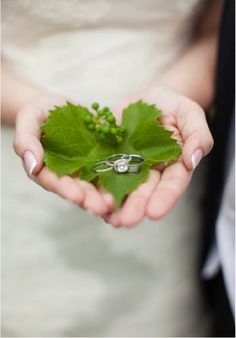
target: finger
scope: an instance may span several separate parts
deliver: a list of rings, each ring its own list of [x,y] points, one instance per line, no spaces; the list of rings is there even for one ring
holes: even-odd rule
[[[178,143],[179,145],[183,146],[183,139],[180,131],[177,126],[176,117],[175,118],[174,114],[164,114],[159,118],[159,122],[163,125],[165,129],[172,132],[172,136],[171,137],[175,139]]]
[[[23,159],[25,169],[29,175],[38,173],[42,167],[43,163],[43,159],[44,153],[43,148],[40,142],[40,138],[41,134],[40,129],[40,125],[46,120],[46,115],[43,110],[36,105],[29,105],[20,112],[17,117],[16,124],[16,128],[14,141],[13,145],[16,153]]]
[[[84,201],[85,196],[85,192],[83,188],[78,184],[77,180],[76,180],[69,176],[64,176],[60,178],[57,177],[53,172],[49,171],[47,167],[43,167],[39,174],[35,175],[32,176],[32,179],[41,186],[48,191],[54,192],[55,193],[59,195],[63,198],[72,202],[78,205],[82,205]]]
[[[138,189],[131,193],[127,199],[122,206],[121,209],[111,214],[105,215],[104,220],[110,224],[115,227],[120,227],[122,226],[129,227],[133,226],[141,221],[145,215],[145,209],[147,205],[148,200],[160,179],[160,172],[152,169],[150,175],[147,181],[139,186]]]
[[[119,211],[115,211],[111,213],[109,212],[101,217],[103,218],[105,222],[110,224],[114,227],[117,228],[121,227],[120,223],[119,222],[119,217],[118,215]]]
[[[66,103],[66,98],[62,96],[54,95],[50,95],[50,96],[42,98],[30,104],[25,107],[17,114],[15,135],[13,144],[15,151],[23,160],[24,166],[28,175],[37,174],[41,169],[43,165],[43,159],[44,153],[43,148],[40,142],[41,133],[40,126],[47,118],[48,114],[48,110],[52,108],[55,104],[55,101],[58,105]]]
[[[183,160],[186,166],[190,171],[196,168],[203,156],[207,155],[213,147],[213,139],[208,126],[204,112],[200,106],[188,99],[184,99],[184,103],[180,105],[178,113],[176,115],[177,120],[177,124],[183,138],[184,145],[182,150]]]
[[[140,185],[135,191],[130,194],[126,200],[118,213],[118,225],[126,227],[131,227],[137,224],[142,220],[145,215],[146,208],[148,201],[160,179],[161,173],[155,170],[151,170],[148,180]]]
[[[173,164],[166,168],[161,177],[160,181],[152,195],[148,203],[146,211],[147,215],[150,219],[158,220],[165,216],[174,206],[183,194],[187,187],[191,179],[192,172],[188,170],[182,162],[178,162]]]
[[[83,203],[83,207],[87,209],[91,214],[93,214],[101,216],[105,214],[109,211],[109,209],[104,200],[99,192],[92,184],[82,180],[78,180],[78,183],[80,187],[84,189],[85,195],[84,201]]]
[[[122,119],[122,113],[125,108],[130,104],[136,102],[138,100],[139,96],[133,96],[129,98],[127,98],[119,105],[113,110],[114,115],[116,116],[117,122],[119,124],[121,123]]]
[[[107,212],[109,212],[113,211],[115,206],[115,202],[113,197],[112,194],[105,191],[101,188],[99,188],[99,193],[100,191],[101,196],[105,202],[107,206],[109,211]]]

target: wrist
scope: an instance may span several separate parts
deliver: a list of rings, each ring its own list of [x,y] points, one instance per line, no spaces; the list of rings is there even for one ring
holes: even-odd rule
[[[145,94],[149,97],[153,97],[163,91],[167,92],[168,91],[174,92],[177,94],[184,96],[200,105],[205,110],[211,103],[213,99],[214,95],[214,85],[211,79],[200,80],[195,78],[191,78],[182,73],[175,69],[172,71],[166,72],[159,77],[158,80],[153,83]]]
[[[9,124],[14,124],[18,112],[25,106],[31,102],[47,94],[48,92],[42,88],[36,86],[18,77],[3,66],[2,69],[2,84],[1,103],[1,107],[2,115],[1,117],[3,122]]]
[[[49,92],[35,88],[35,89],[26,90],[22,90],[17,97],[13,102],[7,102],[7,104],[3,101],[2,108],[2,121],[7,124],[11,125],[15,125],[16,119],[18,115],[24,107],[29,105],[35,102],[40,100],[45,97],[49,95]]]

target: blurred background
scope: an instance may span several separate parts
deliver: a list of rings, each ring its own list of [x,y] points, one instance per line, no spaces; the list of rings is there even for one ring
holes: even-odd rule
[[[42,189],[26,176],[21,161],[15,154],[12,147],[15,127],[2,124],[2,131],[2,335],[8,337],[69,337],[92,336],[208,336],[211,319],[205,305],[201,287],[198,262],[201,225],[199,209],[202,192],[201,183],[203,167],[201,167],[185,197],[165,219],[158,222],[146,220],[132,229],[114,229],[102,220]],[[3,13],[3,62],[14,74],[50,91],[65,95],[87,105],[95,101],[113,108],[128,96],[148,86],[156,75],[180,54],[191,39],[193,21],[202,8],[204,1],[193,0],[99,1],[53,0],[36,2],[32,0],[2,0]]]

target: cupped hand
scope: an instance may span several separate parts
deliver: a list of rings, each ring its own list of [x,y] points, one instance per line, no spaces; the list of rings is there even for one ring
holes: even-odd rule
[[[157,166],[150,170],[150,174],[148,180],[142,184],[133,192],[129,195],[119,210],[108,215],[104,219],[115,227],[131,227],[139,223],[146,216],[153,220],[159,220],[172,210],[177,202],[183,195],[191,180],[193,170],[196,168],[203,156],[207,155],[213,147],[213,140],[207,124],[204,111],[198,104],[187,98],[174,92],[170,89],[162,87],[151,91],[143,95],[126,100],[116,111],[116,115],[120,118],[122,109],[130,103],[142,99],[146,102],[154,104],[163,111],[160,120],[161,124],[167,129],[173,131],[173,136],[182,147],[182,155],[178,160],[170,164],[164,169]]]
[[[49,95],[32,102],[19,111],[16,120],[16,127],[14,141],[14,148],[16,153],[20,156],[23,161],[23,165],[28,176],[41,186],[48,191],[53,192],[66,199],[88,210],[90,213],[98,215],[103,215],[109,212],[113,206],[111,195],[98,190],[90,183],[77,179],[71,177],[67,175],[59,178],[45,166],[43,164],[44,151],[40,141],[41,134],[40,125],[46,121],[48,116],[48,111],[56,105],[63,105],[68,100],[64,97],[55,95]]]

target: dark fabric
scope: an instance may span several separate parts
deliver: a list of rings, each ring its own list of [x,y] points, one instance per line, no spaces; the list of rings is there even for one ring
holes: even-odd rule
[[[225,178],[225,156],[227,152],[228,142],[228,138],[230,126],[233,122],[233,117],[235,101],[235,80],[234,76],[235,72],[235,27],[234,29],[235,19],[234,15],[235,11],[235,4],[234,0],[226,0],[223,13],[220,34],[216,75],[216,94],[214,102],[214,118],[208,123],[214,139],[214,147],[208,158],[209,163],[208,172],[205,184],[206,192],[203,205],[204,213],[204,234],[203,238],[204,242],[203,255],[203,260],[205,260],[210,245],[214,235],[216,221],[218,214],[221,201]]]
[[[210,248],[214,239],[216,222],[221,202],[225,180],[226,159],[228,144],[228,139],[230,127],[234,121],[233,117],[235,102],[235,11],[235,4],[234,0],[225,0],[220,32],[216,76],[216,93],[214,103],[214,115],[209,124],[214,140],[214,147],[208,159],[208,171],[205,184],[206,192],[203,202],[203,246],[201,262],[201,268],[205,261]],[[221,273],[212,280],[205,283],[209,304],[212,310],[213,318],[213,329],[212,336],[231,337],[235,336],[234,322],[228,301],[223,279]]]
[[[228,299],[227,297],[223,279],[222,272],[219,272],[213,279],[206,282],[207,296],[212,308],[214,308],[212,322],[213,320],[212,331],[210,332],[210,336],[215,337],[235,337],[235,331],[233,315],[232,315]]]

